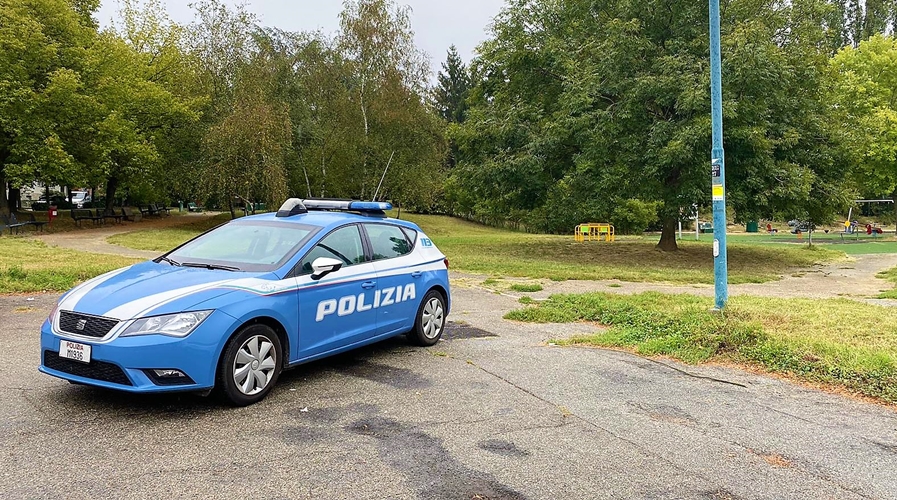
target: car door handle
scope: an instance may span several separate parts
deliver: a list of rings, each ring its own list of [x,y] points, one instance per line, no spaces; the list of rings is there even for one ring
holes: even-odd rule
[[[422,276],[422,272],[418,271],[416,271],[411,273],[411,277],[414,278],[418,278]]]
[[[375,287],[377,283],[373,282],[368,281],[370,282],[366,282],[361,285],[363,289],[370,289]]]

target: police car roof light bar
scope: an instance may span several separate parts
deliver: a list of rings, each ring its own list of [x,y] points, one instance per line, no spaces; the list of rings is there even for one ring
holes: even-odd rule
[[[290,198],[284,203],[276,213],[276,217],[288,217],[309,212],[301,199],[295,198]]]
[[[302,202],[308,210],[322,210],[349,211],[358,212],[364,215],[374,215],[383,216],[385,211],[392,209],[392,205],[387,202],[368,202],[352,200],[316,199],[306,199]]]
[[[276,217],[289,217],[306,213],[311,210],[322,211],[348,211],[370,216],[385,216],[385,211],[393,209],[391,204],[387,202],[368,202],[352,200],[326,199],[305,199],[291,198],[284,203],[278,211]]]

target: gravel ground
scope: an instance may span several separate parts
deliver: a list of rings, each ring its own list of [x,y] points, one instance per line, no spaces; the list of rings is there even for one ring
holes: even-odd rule
[[[447,338],[430,349],[412,348],[399,338],[287,372],[268,399],[250,408],[231,409],[192,395],[135,396],[77,386],[38,373],[38,330],[56,296],[0,296],[0,488],[3,498],[379,498],[413,499],[694,498],[897,498],[897,414],[891,409],[793,385],[785,381],[722,367],[681,365],[608,350],[552,347],[548,340],[593,330],[593,325],[521,325],[500,318],[517,303],[511,297],[457,285]]]
[[[810,269],[796,271],[780,280],[759,284],[729,284],[730,296],[744,295],[765,296],[784,298],[847,298],[866,302],[883,291],[894,289],[894,284],[875,276],[880,272],[897,266],[897,254],[853,255],[850,260],[816,266]],[[597,292],[633,294],[651,291],[675,294],[689,294],[714,297],[714,287],[710,284],[681,285],[660,283],[625,282],[617,280],[591,281],[573,280],[558,282],[543,279],[535,280],[519,278],[502,279],[488,288],[504,290],[511,284],[521,282],[538,282],[545,288],[541,292],[526,294],[536,299],[543,299],[554,293],[576,293]],[[479,285],[490,276],[462,273],[455,273],[456,280],[469,285]],[[878,305],[897,305],[897,301],[875,300]]]

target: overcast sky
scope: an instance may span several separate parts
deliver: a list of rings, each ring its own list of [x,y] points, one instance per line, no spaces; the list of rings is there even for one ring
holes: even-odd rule
[[[464,59],[469,62],[477,45],[486,38],[488,26],[504,5],[505,0],[396,0],[401,4],[409,5],[413,9],[412,22],[418,47],[429,54],[435,72],[446,58],[446,51],[451,44],[455,44]],[[248,9],[259,17],[261,24],[291,31],[310,31],[320,29],[327,33],[338,31],[338,15],[342,9],[342,0],[252,0],[247,2]],[[191,21],[193,17],[187,0],[162,0],[173,20],[183,23]],[[102,26],[108,26],[118,10],[118,0],[103,0],[97,16]],[[233,0],[224,0],[230,4],[238,3]]]

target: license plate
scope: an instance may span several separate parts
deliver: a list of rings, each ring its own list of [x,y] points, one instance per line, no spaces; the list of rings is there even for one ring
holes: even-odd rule
[[[91,355],[91,346],[68,341],[62,340],[60,344],[60,349],[59,353],[60,357],[66,358],[85,363],[89,363]]]

